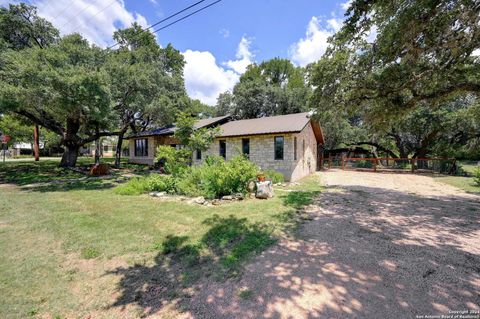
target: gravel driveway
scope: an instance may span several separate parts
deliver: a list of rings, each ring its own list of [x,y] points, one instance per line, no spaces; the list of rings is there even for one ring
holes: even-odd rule
[[[242,277],[234,282],[207,284],[190,302],[188,317],[199,318],[421,318],[421,316],[446,315],[451,311],[480,311],[480,198],[463,192],[453,187],[439,183],[430,177],[406,174],[391,174],[339,171],[331,170],[320,175],[327,188],[317,200],[318,209],[311,213],[312,220],[306,221],[300,230],[301,238],[284,240],[259,256],[250,264]],[[249,292],[238,295],[242,289]]]

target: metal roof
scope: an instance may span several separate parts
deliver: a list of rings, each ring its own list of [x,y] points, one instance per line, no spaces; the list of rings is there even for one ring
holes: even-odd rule
[[[303,113],[299,113],[252,119],[233,121],[221,125],[221,133],[220,137],[230,137],[250,135],[275,134],[278,133],[297,133],[303,130],[308,123],[312,121],[314,132],[318,140],[323,144],[323,136],[318,122],[311,120],[309,111]]]
[[[128,136],[127,139],[132,138],[139,137],[156,136],[173,135],[177,129],[175,125],[169,125],[163,127],[152,130],[141,132]],[[196,129],[210,126],[217,123],[221,123],[229,119],[232,115],[225,115],[225,116],[203,119],[198,120],[194,125]]]
[[[293,133],[297,133],[303,130],[308,123],[311,123],[316,138],[319,143],[324,143],[323,133],[318,122],[311,119],[309,111],[303,113],[299,113],[251,119],[231,121],[227,122],[231,117],[230,115],[206,119],[202,119],[196,122],[195,128],[200,128],[212,126],[220,123],[221,133],[219,137],[231,137],[255,135],[270,134]],[[173,135],[176,129],[176,125],[171,125],[149,131],[140,132],[127,138],[168,135]]]

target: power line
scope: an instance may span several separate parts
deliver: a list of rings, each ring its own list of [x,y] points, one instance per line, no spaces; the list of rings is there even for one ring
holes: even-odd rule
[[[105,10],[110,7],[115,3],[116,3],[117,0],[114,0],[110,2],[107,6],[100,10],[96,13],[87,19],[87,21],[91,19],[99,14]],[[71,29],[75,30],[75,28],[79,26],[80,26],[81,23],[80,22],[79,24],[75,25],[75,27]]]
[[[61,25],[59,29],[63,28],[66,25],[72,22],[74,18],[75,18],[87,9],[91,7],[94,3],[94,1],[93,1],[90,3],[81,10],[69,20],[65,23],[62,25]]]
[[[75,1],[73,0],[72,0],[68,2],[66,6],[53,17],[52,20],[54,20],[61,14],[71,6],[69,5]],[[48,4],[48,0],[46,3]]]
[[[153,33],[155,33],[166,28],[183,20],[191,16],[212,6],[222,1],[223,0],[218,0],[205,6],[189,14],[170,23],[160,28],[153,31]],[[201,0],[194,4],[184,9],[183,9],[176,13],[171,15],[164,19],[152,25],[146,29],[146,30],[150,29],[159,24],[166,21],[191,8],[205,1],[206,0]],[[107,49],[111,49],[119,44],[118,42],[108,47]]]
[[[218,0],[214,2],[195,11],[191,13],[168,24],[160,28],[153,31],[153,33],[155,33],[164,29],[185,19],[193,15],[210,7],[222,1],[223,0]]]
[[[152,28],[159,24],[164,22],[186,11],[193,7],[194,7],[203,2],[207,0],[201,0],[177,12],[176,13],[169,16],[163,19],[148,27],[147,30]]]

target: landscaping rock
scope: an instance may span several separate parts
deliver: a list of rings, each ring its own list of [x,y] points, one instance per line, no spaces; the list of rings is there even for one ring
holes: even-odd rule
[[[221,204],[220,200],[216,199],[212,200],[211,204],[214,205],[220,205]]]
[[[194,198],[193,197],[192,202],[197,204],[202,205],[206,202],[205,198],[203,196],[199,196],[199,197]]]
[[[236,193],[234,196],[235,199],[238,200],[242,200],[244,199],[244,195],[241,193]]]
[[[234,200],[234,197],[230,195],[225,195],[227,196],[223,196],[221,199],[221,200],[228,201]]]
[[[153,191],[155,192],[151,192],[150,191],[149,196],[156,197],[164,197],[166,196],[166,192],[159,192]]]
[[[274,195],[272,183],[270,181],[267,181],[263,182],[258,182],[256,183],[257,189],[256,194],[256,198],[263,199],[265,199],[272,198]]]

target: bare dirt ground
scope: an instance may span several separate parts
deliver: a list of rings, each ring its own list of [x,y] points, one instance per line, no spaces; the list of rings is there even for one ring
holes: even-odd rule
[[[327,188],[316,201],[320,208],[311,214],[312,220],[304,222],[299,232],[301,238],[285,239],[253,260],[240,278],[222,283],[206,283],[192,298],[182,315],[191,318],[415,318],[428,315],[447,315],[452,311],[480,311],[480,197],[467,194],[453,187],[436,182],[431,177],[405,174],[384,174],[360,172],[328,171],[320,175]]]

